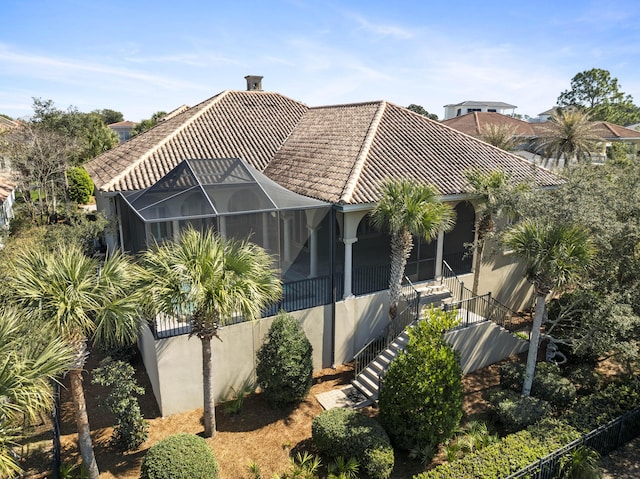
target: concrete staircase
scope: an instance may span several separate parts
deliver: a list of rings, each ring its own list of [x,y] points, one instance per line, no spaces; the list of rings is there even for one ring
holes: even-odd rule
[[[351,383],[355,388],[368,398],[369,402],[375,402],[378,398],[380,379],[384,374],[388,368],[392,360],[405,348],[408,341],[408,335],[406,329],[388,345],[389,346],[372,361]]]
[[[408,341],[408,335],[406,329],[389,344],[387,348],[383,351],[363,370],[358,375],[351,383],[353,387],[367,398],[367,404],[374,402],[378,399],[380,380],[386,372],[392,360],[405,348]],[[451,293],[439,282],[431,282],[415,286],[420,295],[419,318],[424,317],[424,309],[431,307],[439,307],[453,299]]]

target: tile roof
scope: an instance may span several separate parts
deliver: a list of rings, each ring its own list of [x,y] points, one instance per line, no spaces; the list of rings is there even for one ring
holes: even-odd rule
[[[152,186],[182,160],[200,158],[241,158],[283,186],[297,193],[333,203],[359,204],[377,201],[379,182],[388,177],[410,177],[433,184],[442,195],[462,194],[469,190],[463,173],[468,169],[479,168],[490,170],[501,168],[517,180],[535,177],[540,185],[558,184],[559,179],[549,171],[534,167],[527,161],[404,108],[384,101],[310,108],[300,103],[278,94],[259,91],[226,91],[189,109],[89,162],[86,167],[99,190],[108,192],[138,190]]]
[[[455,117],[443,121],[441,123],[472,136],[480,136],[485,126],[490,124],[501,125],[507,125],[512,126],[519,135],[526,137],[530,137],[537,136],[532,124],[503,114],[492,112],[472,112],[467,114]]]
[[[469,192],[469,187],[464,174],[467,170],[478,168],[489,171],[500,168],[518,181],[535,178],[540,185],[558,184],[558,177],[546,170],[533,167],[527,160],[499,149],[396,105],[384,101],[310,109],[303,119],[266,169],[264,173],[292,191],[334,203],[353,204],[377,202],[380,182],[389,177],[413,178],[432,184],[443,195],[454,195]]]
[[[640,132],[633,129],[628,128],[605,121],[594,121],[594,134],[605,140],[640,140]],[[538,135],[544,135],[547,131],[548,126],[551,122],[547,120],[546,122],[532,123],[534,129]]]
[[[10,195],[17,185],[17,181],[12,173],[8,171],[0,171],[0,204],[4,202]]]
[[[275,93],[225,91],[171,118],[92,160],[85,165],[97,188],[102,191],[122,191],[143,189],[151,186],[184,159],[199,158],[242,158],[258,170],[263,170],[307,109],[305,105]]]
[[[517,106],[509,104],[504,102],[492,101],[471,101],[467,100],[469,101],[464,101],[460,103],[443,105],[446,107],[467,106],[486,106],[500,108],[506,108],[510,109],[517,108]]]

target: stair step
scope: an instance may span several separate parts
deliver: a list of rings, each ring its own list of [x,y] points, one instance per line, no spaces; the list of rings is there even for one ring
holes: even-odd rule
[[[377,388],[374,390],[369,389],[366,384],[363,383],[356,379],[351,382],[352,385],[368,398],[374,401],[378,398],[378,393]]]

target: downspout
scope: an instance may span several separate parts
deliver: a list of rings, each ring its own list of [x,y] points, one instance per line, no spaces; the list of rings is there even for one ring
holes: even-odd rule
[[[336,214],[334,206],[332,205],[329,213],[330,217],[329,236],[330,234],[329,249],[330,271],[331,303],[331,337],[330,356],[332,368],[336,369],[335,358],[336,310],[337,293],[335,277],[336,273],[335,268],[335,230]]]

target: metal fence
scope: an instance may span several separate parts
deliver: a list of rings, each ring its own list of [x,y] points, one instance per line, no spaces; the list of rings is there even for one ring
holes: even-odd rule
[[[506,479],[526,478],[531,479],[553,479],[557,474],[562,464],[563,457],[582,446],[588,447],[603,455],[607,454],[640,435],[640,407],[584,435],[580,438],[544,457],[507,477]]]

